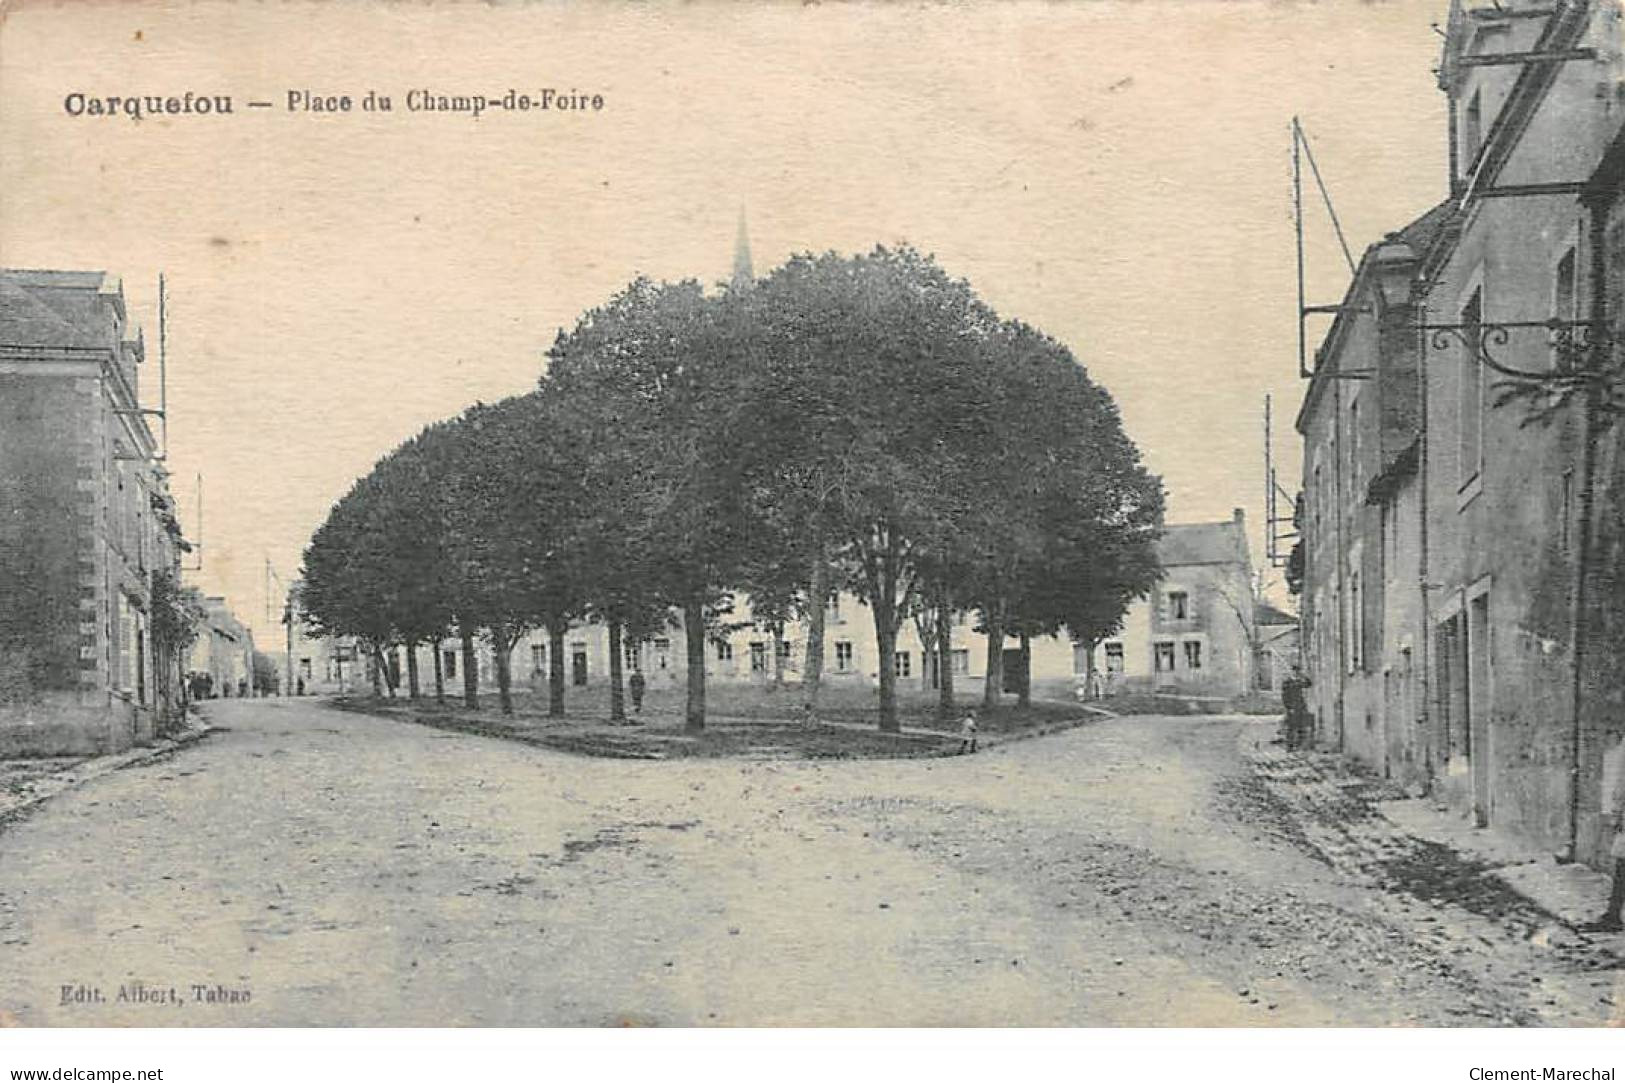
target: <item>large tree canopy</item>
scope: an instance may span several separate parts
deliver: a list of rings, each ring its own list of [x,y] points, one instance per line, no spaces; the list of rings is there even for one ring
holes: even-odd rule
[[[689,645],[688,727],[703,727],[706,642],[738,591],[750,596],[755,620],[774,629],[798,614],[808,619],[806,705],[814,711],[823,651],[821,613],[833,592],[853,591],[871,607],[879,646],[880,727],[896,729],[895,651],[899,629],[912,616],[939,661],[944,711],[953,707],[947,632],[955,615],[975,609],[990,637],[989,698],[997,696],[1004,637],[1065,632],[1088,645],[1115,628],[1129,602],[1153,584],[1163,495],[1124,432],[1115,405],[1065,347],[1025,324],[1001,320],[967,285],[912,248],[878,248],[861,256],[797,255],[763,279],[709,295],[694,281],[663,285],[640,277],[556,338],[539,389],[432,427],[388,457],[335,507],[306,554],[306,603],[323,630],[381,643],[433,639],[450,627],[483,629],[496,651],[504,708],[509,709],[507,654],[525,629],[547,627],[557,647],[570,620],[603,620],[613,642],[611,714],[620,718],[620,648],[680,619]],[[562,711],[563,659],[553,650],[552,704]]]

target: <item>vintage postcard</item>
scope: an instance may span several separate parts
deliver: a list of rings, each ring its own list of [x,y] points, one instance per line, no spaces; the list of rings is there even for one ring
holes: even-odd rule
[[[1625,42],[1613,0],[852,4],[8,1],[0,11],[0,1017],[16,1027],[1595,1027],[1621,1022],[1625,831]],[[1613,1065],[1582,1062],[1541,1078],[1612,1078]]]

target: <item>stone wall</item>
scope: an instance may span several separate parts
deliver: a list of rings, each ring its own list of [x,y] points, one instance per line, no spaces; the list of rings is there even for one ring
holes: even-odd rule
[[[83,431],[85,392],[72,374],[42,375],[0,372],[0,509],[0,612],[0,702],[28,703],[49,692],[78,694],[82,664],[95,665],[96,614],[89,608],[81,628],[81,602],[95,603],[94,587],[81,587],[82,581],[93,578],[94,493],[86,491],[94,482],[95,466],[81,463],[79,450],[61,434]],[[82,658],[82,633],[88,636],[92,658]]]

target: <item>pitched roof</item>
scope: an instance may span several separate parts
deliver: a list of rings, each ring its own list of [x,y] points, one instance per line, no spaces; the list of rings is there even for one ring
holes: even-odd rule
[[[1459,208],[1455,199],[1446,198],[1397,231],[1389,235],[1387,242],[1397,241],[1410,245],[1418,254],[1425,253],[1439,239]]]
[[[1158,544],[1158,554],[1164,567],[1183,565],[1232,563],[1246,561],[1246,547],[1243,523],[1235,520],[1226,520],[1221,522],[1167,525]]]
[[[1290,613],[1283,610],[1267,602],[1258,602],[1255,606],[1255,625],[1263,626],[1297,625],[1298,619]]]

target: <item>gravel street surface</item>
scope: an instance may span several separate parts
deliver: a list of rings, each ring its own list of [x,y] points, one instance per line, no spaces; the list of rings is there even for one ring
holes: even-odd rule
[[[210,704],[214,733],[190,746],[64,792],[0,830],[0,1022],[27,1025],[1422,1025],[1595,1024],[1618,1020],[1618,940],[1586,940],[1455,852],[1408,836],[1380,814],[1381,791],[1270,747],[1271,723],[1239,718],[1123,718],[948,759],[841,761],[595,759],[324,708],[316,703],[263,700]]]

